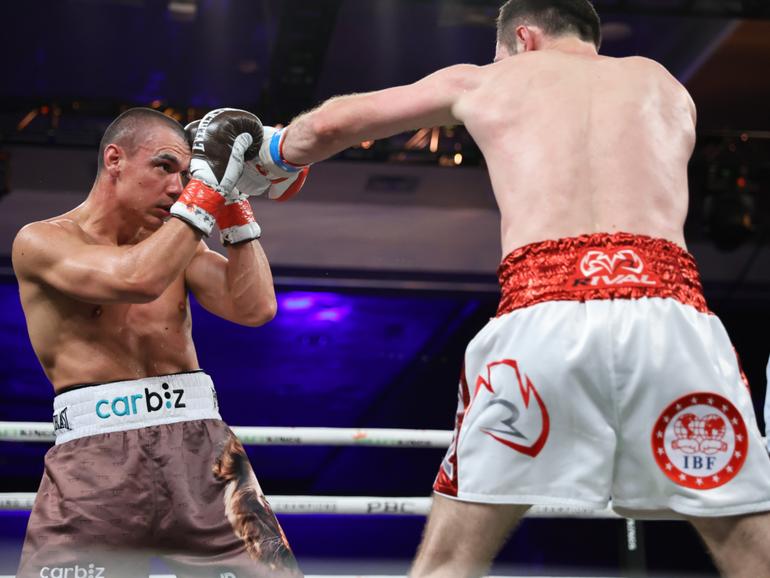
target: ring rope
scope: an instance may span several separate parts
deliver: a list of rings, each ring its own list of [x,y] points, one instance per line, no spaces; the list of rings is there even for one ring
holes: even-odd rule
[[[427,448],[447,448],[451,442],[452,432],[442,430],[376,429],[313,427],[249,427],[242,426],[231,428],[244,445],[298,445],[373,446]],[[51,442],[55,440],[52,422],[18,422],[2,421],[0,425],[0,441],[43,442]]]
[[[301,496],[275,495],[268,498],[274,512],[284,514],[333,514],[426,516],[430,509],[431,497],[383,497],[349,496],[338,497],[332,496]],[[533,518],[580,518],[603,519],[622,519],[609,508],[599,509],[554,504],[533,506],[525,516]],[[0,493],[0,510],[31,510],[36,495],[33,491],[19,493]]]
[[[372,446],[426,448],[447,448],[451,443],[453,432],[446,430],[379,428],[290,427],[267,427],[233,426],[232,430],[244,445],[299,445]],[[55,442],[52,422],[22,422],[0,421],[0,441],[39,442]],[[763,443],[767,443],[767,437],[762,437]]]
[[[447,448],[451,442],[453,431],[434,430],[334,428],[322,427],[242,427],[232,428],[243,444],[250,445],[319,445]],[[360,515],[373,514],[426,516],[430,510],[431,498],[350,497],[301,496],[272,496],[270,501],[275,512],[285,514],[351,514]],[[624,519],[609,507],[602,509],[594,509],[570,505],[550,504],[532,506],[525,516],[532,518]],[[51,442],[55,440],[52,423],[44,422],[0,422],[0,441]],[[0,510],[31,510],[35,499],[35,493],[0,493]],[[636,528],[632,519],[626,519],[629,549],[635,549]]]

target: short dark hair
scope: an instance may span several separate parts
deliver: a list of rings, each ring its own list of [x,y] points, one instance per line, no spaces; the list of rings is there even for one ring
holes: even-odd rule
[[[601,32],[599,16],[589,0],[509,0],[501,6],[497,22],[497,40],[511,52],[516,50],[515,27],[521,24],[531,24],[540,27],[545,34],[556,37],[569,34],[577,36],[583,41],[592,42],[599,49],[601,42]]]
[[[187,141],[183,126],[174,119],[156,110],[149,108],[138,107],[129,109],[121,114],[108,126],[103,135],[99,146],[98,173],[104,168],[104,151],[109,144],[117,144],[125,148],[129,154],[133,153],[141,142],[141,135],[153,125],[162,124],[176,131],[183,141]]]

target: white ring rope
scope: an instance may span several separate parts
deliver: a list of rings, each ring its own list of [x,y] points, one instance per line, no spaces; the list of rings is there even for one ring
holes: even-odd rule
[[[244,444],[263,445],[330,445],[349,446],[354,445],[402,447],[447,448],[451,442],[453,432],[439,430],[326,428],[232,427],[234,432]],[[373,514],[427,516],[430,510],[432,498],[426,497],[399,498],[354,496],[338,497],[310,496],[271,496],[269,500],[274,511],[280,514],[342,514],[365,515]],[[568,518],[623,519],[610,508],[596,509],[566,505],[534,505],[525,516],[531,518]],[[0,422],[0,441],[29,441],[50,442],[55,440],[52,423],[44,422]],[[0,493],[0,510],[32,510],[36,493]],[[626,520],[629,550],[635,550],[636,528],[633,520]]]
[[[332,496],[297,496],[275,495],[267,498],[276,513],[287,514],[344,514],[365,515],[376,514],[416,516],[426,516],[430,509],[431,497],[377,497],[355,496],[336,497]],[[622,519],[610,509],[592,509],[567,505],[539,505],[531,508],[526,516],[532,518],[580,518],[603,519]],[[0,493],[0,510],[31,510],[36,495],[33,491],[23,493]]]
[[[371,429],[314,427],[242,427],[231,427],[243,444],[250,445],[320,445],[353,446],[357,445],[374,446],[424,448],[447,448],[451,442],[452,432],[441,430]],[[46,422],[0,422],[0,441],[51,442],[55,440],[52,423]]]

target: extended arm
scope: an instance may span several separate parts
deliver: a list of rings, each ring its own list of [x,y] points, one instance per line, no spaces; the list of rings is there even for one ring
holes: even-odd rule
[[[320,161],[362,141],[382,138],[412,129],[462,123],[456,111],[457,104],[464,93],[476,87],[479,81],[479,66],[463,64],[442,69],[412,84],[373,92],[332,98],[314,110],[299,116],[286,129],[282,144],[282,153],[287,162],[302,165]]]

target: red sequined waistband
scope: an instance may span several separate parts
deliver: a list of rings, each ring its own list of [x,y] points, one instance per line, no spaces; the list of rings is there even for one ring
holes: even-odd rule
[[[671,298],[709,314],[699,276],[693,256],[677,245],[667,240],[625,233],[597,233],[577,237],[546,241],[526,245],[515,250],[505,257],[497,270],[502,293],[497,313],[498,317],[513,310],[548,301],[579,301],[613,299],[637,299],[643,297]]]

